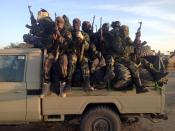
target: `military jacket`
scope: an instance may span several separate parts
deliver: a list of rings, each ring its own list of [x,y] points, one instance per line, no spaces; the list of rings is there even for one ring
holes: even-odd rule
[[[79,58],[81,55],[82,50],[84,53],[82,54],[87,55],[87,50],[88,52],[90,39],[88,35],[88,34],[82,31],[81,32],[84,37],[84,40],[81,41],[77,39],[79,38],[76,37],[76,31],[73,30],[72,33],[72,39],[70,49],[70,50],[73,54],[74,52]]]

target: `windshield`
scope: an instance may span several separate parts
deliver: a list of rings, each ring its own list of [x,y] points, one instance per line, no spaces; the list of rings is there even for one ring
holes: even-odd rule
[[[21,55],[1,55],[0,58],[0,82],[22,82],[24,81],[24,77],[25,61],[25,56]]]

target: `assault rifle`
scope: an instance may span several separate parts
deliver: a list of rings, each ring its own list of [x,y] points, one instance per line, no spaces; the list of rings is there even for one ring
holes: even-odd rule
[[[94,31],[94,27],[95,17],[94,15],[93,18],[91,29],[92,33]]]
[[[143,21],[138,22],[139,24],[139,28],[137,29],[137,33],[141,32],[142,22]]]
[[[35,20],[32,10],[31,12],[31,7],[33,6],[28,5],[28,9],[31,17],[30,16],[31,21],[31,25],[26,24],[26,27],[32,30],[37,23],[36,18]]]
[[[104,47],[104,46],[103,39],[104,41],[103,35],[102,22],[102,17],[100,17],[100,50],[103,54],[104,49],[103,51]]]
[[[140,37],[141,37],[141,32],[142,22],[139,22],[139,28],[137,29],[136,36],[134,41],[135,51],[136,55],[140,56],[141,52],[141,49],[142,45]]]

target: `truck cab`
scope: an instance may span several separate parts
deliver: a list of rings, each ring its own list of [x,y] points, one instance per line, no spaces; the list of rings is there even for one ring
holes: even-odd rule
[[[32,48],[15,48],[13,49],[4,49],[0,50],[0,124],[14,124],[28,122],[46,122],[65,121],[68,116],[80,116],[81,120],[80,129],[84,131],[90,131],[94,129],[105,129],[105,131],[112,130],[119,131],[121,119],[119,118],[126,117],[128,118],[133,116],[136,117],[141,115],[146,117],[155,115],[160,116],[164,113],[165,97],[165,90],[163,86],[161,90],[155,90],[154,87],[150,87],[150,91],[146,93],[136,94],[135,89],[124,92],[120,91],[115,91],[106,89],[100,90],[96,90],[92,92],[85,92],[79,87],[73,87],[73,88],[70,94],[68,94],[66,98],[61,97],[57,94],[53,93],[49,96],[41,97],[42,93],[42,82],[43,54],[40,49]]]

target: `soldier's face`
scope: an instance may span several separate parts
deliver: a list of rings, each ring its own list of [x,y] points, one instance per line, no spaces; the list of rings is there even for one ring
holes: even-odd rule
[[[109,27],[103,27],[103,32],[108,32],[109,31]]]
[[[80,31],[80,23],[78,22],[73,22],[73,28],[78,31],[79,29]]]
[[[124,37],[128,37],[129,35],[129,30],[126,26],[123,30],[123,33]]]
[[[82,26],[82,30],[85,32],[89,32],[91,29],[91,25],[90,24],[86,24]]]
[[[64,22],[57,22],[57,26],[59,30],[60,30],[64,28]]]

